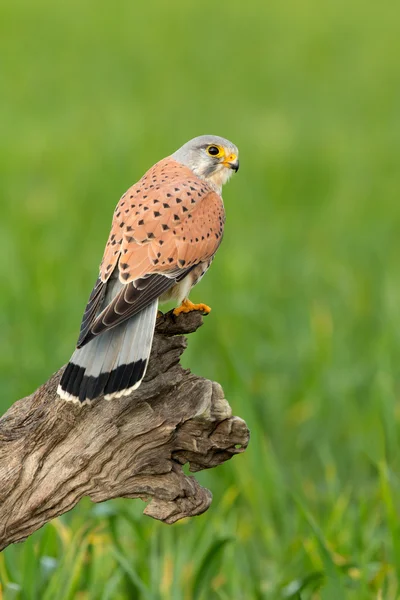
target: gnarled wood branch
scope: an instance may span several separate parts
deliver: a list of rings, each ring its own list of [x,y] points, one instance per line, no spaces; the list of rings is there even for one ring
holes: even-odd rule
[[[194,312],[174,317],[171,312],[158,319],[149,367],[142,386],[128,397],[108,402],[101,398],[82,408],[60,400],[56,394],[63,367],[33,394],[16,402],[0,420],[0,550],[13,542],[22,541],[47,522],[73,508],[83,496],[89,496],[95,503],[118,497],[151,499],[143,513],[168,523],[206,511],[211,503],[211,492],[199,485],[195,478],[183,474],[182,465],[189,462],[191,472],[214,467],[247,449],[249,434],[245,421],[233,416],[220,384],[197,377],[180,366],[179,359],[186,346],[186,338],[181,334],[194,332],[202,323],[201,313]]]

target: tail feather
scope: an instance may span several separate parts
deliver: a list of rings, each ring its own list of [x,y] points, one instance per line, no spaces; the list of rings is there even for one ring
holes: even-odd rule
[[[145,374],[151,349],[158,306],[158,301],[156,300],[129,320],[101,334],[74,352],[62,376],[57,392],[61,398],[83,404],[103,394],[107,400],[126,395],[139,386]]]

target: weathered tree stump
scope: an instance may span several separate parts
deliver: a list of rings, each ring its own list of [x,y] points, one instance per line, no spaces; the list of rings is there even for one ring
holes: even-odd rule
[[[89,496],[95,503],[118,497],[139,498],[151,501],[144,510],[145,514],[168,523],[207,511],[212,499],[210,491],[200,486],[195,478],[184,474],[182,465],[189,463],[191,472],[214,467],[246,449],[250,436],[244,420],[234,416],[219,384],[198,377],[180,366],[179,359],[188,344],[182,334],[194,332],[203,322],[199,312],[180,315],[177,319],[171,312],[158,319],[149,367],[142,385],[128,397],[106,401],[103,397],[84,407],[60,400],[55,394],[64,366],[33,394],[16,402],[0,420],[0,550],[14,542],[22,541],[47,522],[73,508],[83,496]]]

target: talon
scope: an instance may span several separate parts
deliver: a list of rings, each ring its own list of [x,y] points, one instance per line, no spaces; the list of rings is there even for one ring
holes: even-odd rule
[[[182,313],[188,313],[194,311],[200,311],[204,315],[210,314],[211,308],[205,304],[201,303],[197,304],[192,303],[189,299],[185,299],[180,306],[174,309],[173,314],[177,316]]]

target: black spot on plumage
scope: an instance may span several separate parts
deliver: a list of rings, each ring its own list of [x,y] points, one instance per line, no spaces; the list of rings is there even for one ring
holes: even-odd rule
[[[149,207],[145,206],[143,208],[144,211],[148,211],[149,209]]]
[[[147,232],[148,239],[154,239],[155,237],[154,233],[150,232],[148,234]]]
[[[120,263],[121,268],[124,270],[128,268],[129,267],[128,263]]]
[[[191,200],[191,204],[195,204],[196,202],[196,201],[193,197]]]
[[[156,218],[161,216],[161,213],[158,211],[154,211],[154,213],[153,213]]]
[[[135,196],[132,195],[134,194],[130,195],[130,199],[131,199]]]
[[[187,212],[188,210],[188,208],[187,207],[183,205],[182,208],[182,212]]]
[[[191,192],[188,191],[186,192],[187,196],[191,196]]]
[[[153,260],[153,264],[155,265],[159,263],[159,261],[157,258]]]
[[[161,253],[159,251],[157,254],[158,259],[159,258],[161,257]]]
[[[122,279],[127,280],[129,277],[129,272],[125,272],[127,273],[122,273],[121,275]]]
[[[153,202],[153,204],[156,204],[161,202],[157,199],[154,199]]]
[[[120,206],[123,206],[125,203],[126,202],[121,202]]]
[[[197,242],[200,240],[196,237],[195,240]]]
[[[168,225],[166,224],[162,224],[162,228],[165,232],[166,231],[170,229]]]
[[[176,203],[178,204],[182,202],[182,199],[178,198],[176,198]]]
[[[119,226],[120,226],[121,229],[125,224],[124,222],[123,222],[121,222]]]
[[[168,194],[167,192],[166,197],[172,197],[172,196],[169,192]]]
[[[169,257],[168,260],[169,263],[172,263],[173,262],[173,258],[171,257]]]
[[[166,208],[170,208],[170,205],[166,203],[163,203],[163,207]]]
[[[138,224],[139,226],[144,225],[144,220],[142,219],[138,221]]]
[[[174,213],[173,218],[175,221],[179,221],[180,219],[179,215],[175,214]]]
[[[130,243],[135,241],[134,238],[135,237],[130,236],[126,236],[125,239],[127,243]]]
[[[128,225],[126,229],[128,232],[132,231],[133,227],[132,229],[132,226]]]
[[[186,263],[186,261],[182,259],[178,259],[180,260],[178,261],[181,266],[183,267]]]
[[[116,213],[116,217],[119,217],[120,215],[120,211]]]

